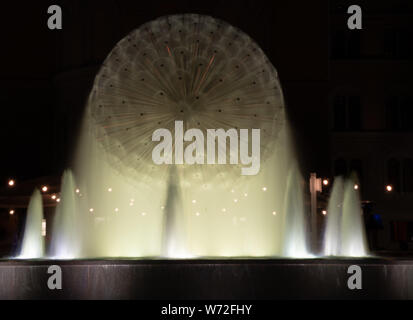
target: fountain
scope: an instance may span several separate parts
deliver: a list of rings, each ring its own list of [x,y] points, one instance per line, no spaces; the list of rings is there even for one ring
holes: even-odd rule
[[[79,193],[68,192],[66,201],[73,201],[69,209],[58,208],[59,226],[56,230],[71,228],[62,223],[65,215],[76,216],[76,224],[87,230],[87,236],[75,236],[82,241],[83,257],[164,257],[171,258],[194,257],[264,257],[285,255],[282,224],[305,223],[298,169],[291,165],[295,157],[291,150],[281,88],[276,71],[260,49],[247,35],[223,22],[207,17],[192,15],[162,17],[143,26],[126,37],[112,50],[96,78],[85,112],[83,128],[76,159],[73,166],[76,185],[71,186],[72,190],[78,189]],[[157,129],[164,128],[177,135],[174,121],[181,121],[184,130],[196,128],[207,138],[209,129],[237,130],[242,129],[261,129],[258,175],[241,176],[241,165],[191,164],[156,165],[150,156],[156,144],[151,137]],[[305,226],[296,228],[300,235],[299,255],[304,256]],[[190,144],[174,140],[171,150],[176,160],[176,150],[182,150]],[[293,176],[288,192],[284,191],[289,171]],[[286,202],[300,201],[294,208],[287,208]],[[79,251],[75,250],[65,257],[79,257]],[[60,239],[53,242],[58,246],[68,246]],[[245,146],[251,151],[253,142],[247,140]],[[290,222],[288,210],[298,218]],[[73,225],[73,218],[66,218],[67,224]],[[288,250],[288,256],[294,256],[293,250]],[[239,145],[242,149],[244,143],[242,136]],[[67,248],[53,249],[66,252]],[[223,146],[218,145],[218,154]]]
[[[284,255],[290,257],[309,257],[307,245],[308,242],[306,228],[307,224],[305,214],[302,180],[297,167],[293,166],[290,170],[288,177],[285,205],[286,206],[285,211],[286,212],[284,230]]]
[[[21,259],[31,259],[40,258],[44,257],[44,239],[42,235],[43,206],[42,201],[42,197],[40,191],[36,189],[33,194],[31,198],[28,206],[25,227],[21,250],[19,257]]]
[[[357,264],[375,271],[380,281],[369,278],[363,292],[383,297],[407,296],[406,291],[399,293],[380,286],[395,277],[394,273],[405,265],[392,265],[392,269],[358,260],[321,259],[310,252],[308,225],[309,213],[305,201],[305,184],[300,172],[284,107],[284,100],[277,72],[254,41],[238,29],[213,18],[196,15],[179,15],[160,18],[139,28],[120,41],[108,56],[97,75],[87,103],[77,150],[72,167],[63,174],[60,198],[54,217],[50,246],[44,255],[40,226],[42,215],[41,194],[36,190],[29,206],[21,257],[56,259],[60,260],[39,262],[35,270],[30,269],[32,278],[21,278],[21,273],[13,273],[12,282],[0,273],[0,297],[105,298],[224,298],[228,299],[353,297],[347,287],[347,264]],[[323,254],[327,257],[365,257],[368,253],[358,190],[354,189],[354,180],[337,177],[329,199]],[[223,129],[230,137],[216,147],[214,156],[224,155],[220,161],[212,164],[186,163],[179,156],[194,146],[194,140],[176,140],[175,124],[182,123],[183,132],[199,132],[198,136],[207,137],[210,129]],[[43,279],[47,265],[56,263],[64,267],[66,291],[44,291],[44,285],[33,285],[32,279]],[[161,127],[174,134],[173,144],[165,148],[161,154],[164,158],[174,157],[174,164],[155,164],[152,158],[153,149],[162,141],[153,138],[154,132]],[[248,151],[244,156],[260,163],[257,175],[241,175],[245,162],[234,162],[243,149]],[[259,155],[253,154],[254,142],[240,133],[260,129]],[[0,265],[0,270],[14,270],[13,261]],[[190,155],[194,160],[201,159],[196,148]],[[229,263],[228,258],[243,258]],[[232,140],[230,132],[237,138]]]
[[[341,242],[341,256],[358,257],[364,257],[368,255],[368,247],[366,238],[359,194],[358,188],[356,188],[353,179],[349,179],[346,183],[344,189],[343,205],[342,209]]]
[[[324,255],[329,256],[362,257],[368,256],[368,247],[366,238],[359,194],[358,186],[354,181],[357,179],[351,178],[344,182],[342,177],[336,177],[334,183],[327,210],[328,214],[326,227],[324,237]]]
[[[342,177],[336,177],[334,182],[327,209],[327,220],[325,232],[324,237],[324,255],[329,256],[340,256],[340,232],[342,213],[342,209],[344,190]]]
[[[79,225],[78,224],[80,220],[79,211],[75,197],[75,185],[74,178],[71,171],[67,170],[63,175],[61,189],[61,199],[56,208],[55,212],[53,228],[53,236],[51,246],[51,256],[55,258],[68,259],[78,257],[80,253],[79,244],[82,240],[82,233]]]
[[[60,202],[56,209],[49,256],[58,259],[101,257],[163,257],[167,258],[212,257],[311,257],[309,252],[306,208],[304,204],[304,184],[298,168],[284,108],[284,100],[277,72],[254,41],[239,30],[219,20],[197,15],[178,15],[159,18],[134,31],[116,45],[97,74],[86,108],[79,144],[72,171],[67,171],[63,177]],[[365,254],[365,250],[358,251],[354,248],[364,239],[357,196],[347,186],[343,200],[339,179],[332,193],[326,236],[326,255],[344,255]],[[183,163],[184,150],[193,143],[192,139],[179,141],[179,131],[196,132],[209,139],[211,129],[220,129],[237,134],[240,129],[260,129],[258,158],[250,158],[260,163],[256,175],[242,175],[242,165],[236,163],[239,150],[241,159],[250,155],[255,142],[241,134],[239,142],[231,138],[218,145],[218,155],[224,157],[219,163],[215,162],[216,153],[203,164],[204,151],[196,164]],[[151,156],[155,147],[154,132],[161,128],[173,134],[174,139],[171,146],[161,154],[174,160],[173,164],[155,164]],[[331,207],[343,201],[342,211]],[[236,150],[231,144],[236,141]]]

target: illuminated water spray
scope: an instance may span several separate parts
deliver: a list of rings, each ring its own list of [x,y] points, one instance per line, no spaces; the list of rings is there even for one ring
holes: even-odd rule
[[[283,94],[276,70],[256,43],[244,33],[222,21],[199,15],[177,15],[163,17],[144,25],[119,42],[106,59],[97,75],[87,103],[79,145],[73,167],[73,174],[66,172],[62,188],[62,202],[57,208],[52,239],[51,255],[58,258],[89,257],[163,257],[174,258],[203,257],[267,257],[274,256],[307,257],[307,232],[302,179],[298,169],[285,115]],[[239,143],[251,150],[251,140],[241,139],[241,129],[260,129],[260,169],[257,175],[241,175],[242,163],[230,164],[233,149],[229,152],[229,139],[215,150],[226,152],[227,164],[167,164],[158,165],[153,162],[152,153],[160,141],[151,141],[154,131],[161,128],[174,132],[176,121],[182,123],[185,131],[196,128],[207,138],[207,129],[235,130]],[[179,153],[191,146],[191,140],[180,143],[174,138],[166,153]]]
[[[42,235],[43,206],[42,202],[42,198],[41,194],[39,190],[35,190],[30,200],[27,211],[25,227],[24,232],[24,237],[19,258],[28,259],[42,258],[44,255],[44,239]]]
[[[96,236],[103,255],[115,255],[127,251],[133,256],[160,255],[171,257],[204,256],[268,256],[282,253],[280,232],[284,213],[284,190],[288,160],[290,154],[285,141],[280,136],[286,138],[284,104],[281,88],[276,71],[262,51],[253,40],[239,30],[219,20],[199,15],[181,15],[160,18],[137,29],[117,44],[104,63],[96,78],[88,103],[85,119],[85,127],[76,175],[90,207],[94,208],[95,224],[100,224],[99,229],[106,229]],[[192,128],[200,129],[206,138],[208,129],[250,129],[260,129],[260,174],[242,178],[240,165],[155,165],[152,158],[152,152],[157,143],[152,141],[153,132],[161,127],[175,132],[175,121],[183,121],[185,131]],[[170,150],[174,153],[179,147],[175,139]],[[126,206],[127,198],[136,198],[131,207]],[[125,221],[122,228],[115,230],[113,225],[121,224]],[[125,239],[140,237],[136,242]],[[136,221],[127,216],[136,214]],[[116,245],[122,237],[125,243]],[[123,201],[120,194],[128,194]],[[113,192],[107,193],[107,188],[113,188]],[[118,212],[113,211],[114,207],[120,208]],[[191,143],[185,142],[183,149]]]
[[[336,177],[334,183],[328,206],[328,211],[327,222],[324,237],[324,254],[327,256],[345,256],[358,257],[367,256],[369,253],[365,231],[358,188],[353,179],[351,178],[345,181],[340,177]]]

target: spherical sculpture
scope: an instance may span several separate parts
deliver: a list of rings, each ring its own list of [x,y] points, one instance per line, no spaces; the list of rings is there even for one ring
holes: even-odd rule
[[[271,151],[268,146],[274,141],[284,122],[284,104],[281,88],[276,71],[263,52],[252,39],[242,32],[226,23],[210,17],[192,14],[162,17],[146,24],[131,33],[117,44],[104,63],[96,78],[89,102],[88,112],[96,137],[108,154],[114,167],[130,176],[135,172],[144,172],[153,177],[166,172],[168,166],[154,165],[152,158],[152,151],[156,143],[152,141],[152,135],[155,130],[161,128],[169,129],[173,134],[176,120],[183,120],[184,129],[199,128],[206,134],[206,129],[261,129],[261,161],[265,160],[267,154]],[[182,164],[182,168],[191,168]]]

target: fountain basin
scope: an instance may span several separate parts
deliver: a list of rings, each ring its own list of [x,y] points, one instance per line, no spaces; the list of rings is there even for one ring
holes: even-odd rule
[[[296,299],[413,299],[413,259],[395,260],[389,258],[372,259],[318,259],[248,260],[244,259],[216,260],[75,260],[67,261],[45,260],[0,260],[0,299],[175,299]],[[46,282],[50,276],[47,272],[48,267],[57,264],[62,268],[62,290],[49,290]],[[347,271],[350,265],[359,265],[362,270],[362,290],[348,290],[347,282],[350,275]]]

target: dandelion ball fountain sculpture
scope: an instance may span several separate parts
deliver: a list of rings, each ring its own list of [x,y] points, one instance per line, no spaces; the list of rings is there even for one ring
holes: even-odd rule
[[[120,171],[133,168],[132,172],[128,171],[128,177],[135,172],[140,180],[142,172],[146,172],[153,177],[170,168],[154,165],[152,158],[153,143],[150,138],[157,128],[165,128],[174,133],[175,120],[182,120],[185,129],[197,128],[205,132],[210,128],[261,129],[261,148],[263,156],[268,153],[268,145],[283,127],[284,117],[284,106],[281,89],[276,71],[260,48],[246,34],[224,22],[205,16],[187,14],[163,17],[144,25],[119,42],[105,61],[96,78],[89,106],[90,115],[95,123],[96,133],[104,148],[111,156],[111,162]],[[209,167],[205,173],[199,166],[185,166],[203,174],[201,179],[208,180],[213,176]]]
[[[205,16],[188,14],[163,17],[144,25],[119,42],[111,52],[97,75],[87,104],[81,138],[74,167],[74,177],[67,171],[62,188],[69,194],[62,194],[53,233],[73,236],[73,241],[62,240],[57,235],[52,242],[53,257],[166,257],[170,258],[256,256],[307,256],[307,240],[301,179],[291,146],[285,116],[283,95],[276,70],[256,43],[241,31],[221,21]],[[194,142],[185,138],[178,146],[177,123],[182,125],[182,131],[197,129],[203,137],[208,137],[211,129],[235,133],[237,141],[224,135],[223,142],[217,144],[218,162],[198,162],[192,164],[182,162],[155,164],[152,152],[159,142],[154,139],[154,132],[161,128],[176,134],[165,154],[181,152]],[[242,175],[247,156],[259,164],[253,174]],[[227,162],[219,162],[220,151],[226,152]],[[254,133],[259,131],[259,139],[254,140]],[[258,152],[253,152],[258,144]]]
[[[141,215],[158,217],[143,230],[159,230],[163,255],[174,257],[188,256],[187,251],[203,256],[273,255],[280,232],[274,232],[274,220],[281,219],[274,213],[282,213],[286,170],[280,166],[282,161],[273,157],[277,142],[285,158],[288,153],[280,139],[285,127],[284,101],[276,70],[256,43],[244,33],[224,22],[206,16],[187,14],[159,18],[140,27],[118,43],[105,61],[95,80],[89,99],[85,119],[89,142],[84,144],[79,167],[84,168],[78,180],[89,180],[82,184],[88,186],[89,207],[93,207],[95,212],[104,212],[111,208],[121,215],[120,204],[108,201],[102,192],[118,181],[124,194],[128,191],[135,200],[134,209],[139,206]],[[198,164],[155,165],[151,154],[157,142],[152,141],[154,131],[161,128],[174,132],[177,121],[182,121],[184,130],[198,128],[206,138],[208,129],[238,130],[245,129],[260,129],[260,173],[255,176],[245,177],[240,174],[241,164]],[[278,178],[273,174],[277,166],[283,177]],[[175,152],[178,148],[175,140],[170,151]],[[110,180],[103,173],[113,170]],[[134,221],[130,220],[123,228],[130,228]],[[109,164],[109,169],[100,167],[103,162]],[[106,212],[106,222],[112,213]],[[268,187],[269,191],[264,198],[263,193]],[[149,255],[156,255],[154,248]],[[93,156],[90,150],[97,150]],[[211,239],[211,229],[215,239]],[[160,230],[155,224],[162,225]]]

